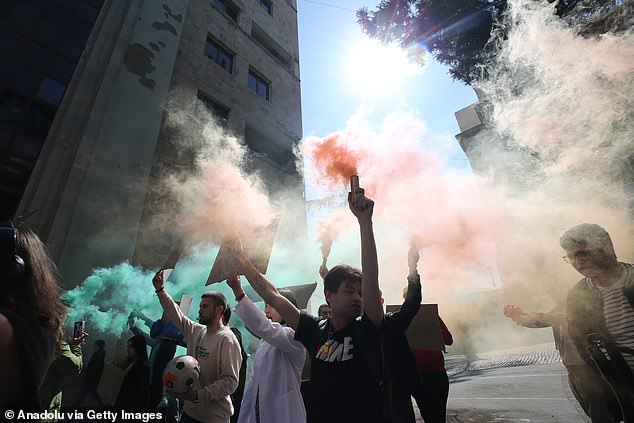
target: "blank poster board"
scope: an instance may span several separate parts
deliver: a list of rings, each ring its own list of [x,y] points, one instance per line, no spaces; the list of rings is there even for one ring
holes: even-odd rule
[[[241,234],[241,238],[244,252],[251,262],[258,270],[261,274],[266,274],[279,223],[279,218],[276,218],[271,224],[265,227],[253,230],[246,235]],[[221,245],[205,285],[208,285],[226,280],[230,275],[226,264],[232,259],[223,241]]]
[[[421,304],[418,312],[412,321],[406,332],[406,336],[411,349],[423,349],[428,350],[443,351],[445,347],[440,327],[437,304]],[[399,311],[401,307],[400,305],[388,305],[386,308],[387,313]]]
[[[116,366],[110,363],[105,363],[104,367],[98,388],[98,393],[103,404],[108,405],[114,405],[116,399],[125,376],[125,372]]]
[[[182,295],[179,306],[184,316],[188,316],[190,312],[191,306],[193,301],[193,297],[189,295],[185,294],[182,294]]]

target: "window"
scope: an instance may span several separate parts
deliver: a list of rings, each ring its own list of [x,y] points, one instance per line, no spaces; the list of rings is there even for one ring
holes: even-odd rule
[[[227,128],[229,117],[230,109],[213,100],[208,96],[202,92],[198,90],[197,97],[202,103],[205,107],[208,112],[214,117],[223,128]]]
[[[232,74],[233,64],[233,54],[221,46],[216,42],[208,37],[206,42],[205,51],[205,55],[208,57],[228,72]]]
[[[272,2],[269,0],[257,0],[257,2],[262,10],[263,10],[269,14],[271,14],[272,10]]]
[[[256,24],[252,22],[252,28],[251,35],[259,45],[275,57],[279,61],[283,64],[288,67],[291,62],[291,55],[287,52],[262,29]]]
[[[267,100],[271,99],[270,98],[270,83],[260,76],[254,71],[250,69],[248,79],[248,86],[259,96]]]
[[[229,0],[211,0],[211,4],[217,9],[227,14],[233,21],[237,22],[238,20],[239,9],[234,3]]]
[[[47,77],[44,77],[40,85],[36,94],[36,98],[54,106],[58,106],[61,100],[65,90],[66,86]]]
[[[0,1],[0,119],[0,216],[11,216],[15,212],[36,160],[44,143],[58,107],[102,7],[104,0],[47,0],[27,1]]]
[[[295,171],[295,157],[292,152],[290,147],[284,147],[276,143],[270,135],[266,135],[254,127],[247,123],[245,129],[245,142],[250,150],[264,156],[269,160],[275,163],[280,169],[284,169],[287,171]]]

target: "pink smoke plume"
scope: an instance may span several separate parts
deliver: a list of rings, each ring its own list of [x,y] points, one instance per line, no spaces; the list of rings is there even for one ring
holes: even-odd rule
[[[318,235],[323,261],[327,260],[330,255],[333,242],[344,228],[345,219],[340,218],[342,213],[341,211],[333,213],[335,214],[329,219],[319,219],[316,223],[316,230]]]
[[[321,185],[338,188],[343,179],[336,180],[330,176],[333,168],[338,168],[339,156],[324,154],[318,158],[309,154],[319,147],[336,142],[336,151],[353,152],[361,184],[367,195],[376,201],[374,213],[377,236],[384,245],[386,261],[406,266],[407,252],[414,237],[419,247],[431,250],[435,262],[423,262],[427,273],[434,274],[445,283],[456,283],[456,274],[465,275],[470,267],[483,268],[490,264],[495,250],[491,231],[500,215],[494,202],[485,196],[478,180],[464,172],[446,170],[428,140],[425,125],[410,115],[387,118],[380,130],[373,130],[371,124],[359,118],[352,121],[344,131],[321,139],[314,137],[304,140],[303,150],[316,169],[311,176]],[[354,228],[347,210],[340,209],[324,222],[317,225],[320,241],[335,239]],[[337,232],[327,231],[333,228],[342,228]],[[338,255],[335,247],[333,254]]]
[[[259,180],[243,173],[237,165],[221,155],[222,157],[203,159],[199,162],[200,172],[183,183],[173,180],[174,190],[182,207],[181,226],[190,239],[197,241],[210,240],[219,245],[226,232],[233,229],[240,232],[267,226],[274,219],[275,214],[267,196]]]

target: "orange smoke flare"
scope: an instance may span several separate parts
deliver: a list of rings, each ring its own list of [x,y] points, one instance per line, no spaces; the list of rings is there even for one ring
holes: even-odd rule
[[[340,134],[336,133],[324,138],[312,146],[311,151],[315,162],[320,171],[335,183],[347,183],[351,175],[358,175],[357,168],[359,160],[359,153],[351,150],[339,140]]]

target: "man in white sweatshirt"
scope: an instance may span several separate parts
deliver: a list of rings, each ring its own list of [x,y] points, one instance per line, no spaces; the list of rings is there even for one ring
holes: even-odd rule
[[[152,280],[160,302],[170,321],[174,323],[184,336],[184,340],[187,344],[188,355],[195,357],[199,363],[201,371],[199,381],[200,385],[182,394],[171,394],[185,401],[185,405],[181,423],[229,423],[233,410],[230,395],[237,388],[240,365],[242,360],[240,347],[234,333],[223,324],[222,317],[227,305],[224,295],[216,291],[205,292],[201,297],[199,309],[198,324],[183,314],[164,288],[163,270],[160,270]]]

